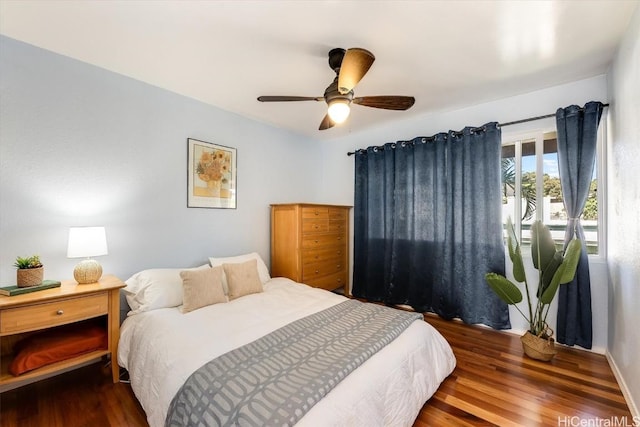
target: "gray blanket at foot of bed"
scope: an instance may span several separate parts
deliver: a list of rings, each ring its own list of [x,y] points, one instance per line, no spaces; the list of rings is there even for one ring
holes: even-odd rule
[[[253,342],[229,352],[205,364],[190,376],[171,402],[165,424],[172,427],[183,426],[275,426],[294,425],[315,404],[349,374],[374,354],[397,337],[415,320],[422,319],[422,315],[353,300],[349,300],[289,324]]]

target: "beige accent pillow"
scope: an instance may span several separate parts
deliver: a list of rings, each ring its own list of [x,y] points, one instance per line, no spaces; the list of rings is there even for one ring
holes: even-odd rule
[[[182,312],[187,313],[202,307],[218,303],[227,302],[222,285],[222,267],[209,268],[198,270],[186,270],[179,273],[183,281],[183,301]]]
[[[263,286],[259,276],[256,258],[242,263],[238,263],[222,264],[226,276],[228,288],[228,293],[229,301],[246,295],[263,292]]]
[[[223,264],[242,263],[256,258],[258,273],[261,281],[263,285],[271,279],[268,268],[263,260],[258,253],[254,252],[252,253],[235,256],[218,258],[210,257],[209,259],[211,267],[222,266]],[[222,281],[225,292],[228,296],[228,284],[226,278],[226,274],[223,274]]]

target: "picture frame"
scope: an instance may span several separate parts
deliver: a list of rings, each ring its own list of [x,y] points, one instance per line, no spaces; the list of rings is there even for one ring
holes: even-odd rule
[[[236,186],[237,170],[237,149],[207,142],[188,137],[187,198],[187,208],[212,208],[235,209],[237,204],[237,190]]]

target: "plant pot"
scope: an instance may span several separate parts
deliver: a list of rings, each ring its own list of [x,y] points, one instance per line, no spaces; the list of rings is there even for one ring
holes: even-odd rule
[[[555,342],[553,338],[549,336],[548,338],[540,337],[534,335],[527,331],[521,338],[521,340],[525,354],[532,359],[543,361],[549,361],[554,357],[557,352],[555,349]]]
[[[44,267],[37,267],[39,268],[19,269],[17,271],[17,287],[29,287],[41,284],[43,280],[44,271]]]

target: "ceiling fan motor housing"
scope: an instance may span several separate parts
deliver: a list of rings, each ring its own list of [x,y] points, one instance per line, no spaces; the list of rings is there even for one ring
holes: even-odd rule
[[[342,64],[345,53],[345,49],[339,48],[335,48],[331,50],[330,49],[329,54],[329,65],[334,72],[338,75],[340,68]]]

